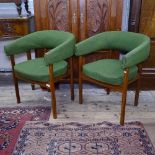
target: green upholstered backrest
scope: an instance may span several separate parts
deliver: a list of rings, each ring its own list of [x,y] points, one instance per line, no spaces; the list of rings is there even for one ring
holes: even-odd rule
[[[83,41],[77,44],[76,45],[76,50],[75,55],[78,56],[87,54],[100,50],[107,50],[109,49],[116,50],[116,49],[124,53],[125,54],[122,59],[122,67],[124,68],[132,66],[137,64],[143,61],[149,56],[150,48],[150,38],[145,35],[137,33],[130,32],[114,31],[108,31],[110,32],[105,32],[98,34]]]
[[[8,56],[17,54],[29,51],[29,50],[34,49],[46,48],[50,50],[45,54],[44,59],[45,57],[45,62],[47,65],[67,58],[73,55],[74,53],[75,39],[74,35],[68,32],[53,30],[45,30],[43,31],[38,31],[27,35],[16,40],[9,44],[4,47],[5,52]]]

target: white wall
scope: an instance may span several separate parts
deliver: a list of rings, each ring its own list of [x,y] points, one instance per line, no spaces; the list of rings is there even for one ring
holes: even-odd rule
[[[123,11],[122,24],[122,31],[128,31],[128,26],[129,14],[130,4],[130,0],[123,0]]]
[[[16,8],[16,7],[15,3],[0,3],[0,16],[7,15],[18,15]],[[29,9],[33,15],[34,13],[34,12],[33,9],[34,11],[33,6],[33,0],[29,0]],[[24,8],[24,2],[22,5],[22,14],[23,16],[26,15],[26,12]]]
[[[6,56],[3,49],[4,45],[5,45],[12,41],[13,40],[9,40],[5,41],[1,41],[0,44],[0,71],[11,71],[11,63],[9,59],[10,58]],[[24,61],[22,60],[26,60],[26,55],[24,54],[20,54],[22,55],[17,55],[16,58],[16,62],[18,63]],[[34,58],[34,53],[33,56]]]
[[[3,49],[4,45],[8,44],[11,40],[7,40],[3,41],[4,40],[0,39],[0,71],[10,71],[11,69],[11,67],[9,59],[5,54]],[[0,17],[9,16],[18,16],[18,13],[16,9],[16,5],[13,3],[0,3]],[[32,14],[34,14],[33,7],[33,0],[29,0],[29,10],[30,10]],[[22,15],[25,16],[26,14],[26,12],[24,8],[24,6],[22,3]],[[25,56],[21,56],[20,58],[17,58],[17,62],[19,62],[26,58]]]

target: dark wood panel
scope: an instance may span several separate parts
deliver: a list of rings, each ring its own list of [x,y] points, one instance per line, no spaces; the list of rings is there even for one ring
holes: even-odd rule
[[[141,4],[142,0],[130,0],[130,8],[129,19],[128,30],[134,32],[138,32],[139,30],[140,17],[141,9]]]
[[[151,44],[150,55],[148,59],[148,60],[143,63],[142,81],[141,88],[144,90],[155,90],[155,62],[154,64],[155,56],[155,16],[155,1],[153,0],[131,0],[130,12],[129,25],[129,29],[130,31],[142,33],[148,35],[151,39]]]
[[[143,64],[143,73],[146,77],[147,75],[147,79],[151,78],[153,78],[151,77],[155,75],[155,62],[154,64],[155,56],[155,38],[154,40],[155,36],[155,1],[153,0],[142,0],[141,11],[140,19],[139,32],[147,35],[151,38],[151,43],[150,56],[148,60]],[[149,81],[148,82],[149,84]]]
[[[35,24],[36,30],[43,30],[48,29],[49,26],[48,21],[49,20],[48,15],[48,10],[47,6],[48,0],[40,1],[42,0],[34,0],[34,8],[35,20]]]
[[[54,1],[56,0],[49,0],[47,6],[48,4],[48,9],[49,29],[60,30],[67,31],[71,31],[71,22],[73,22],[69,19],[71,19],[70,4],[70,1],[62,0]]]
[[[43,0],[45,1],[39,0],[34,0],[34,10],[35,14],[36,30],[52,29],[57,30],[68,31],[74,33],[77,37],[78,39],[78,28],[77,23],[78,25],[77,8],[77,0],[56,0],[58,1],[52,0]]]
[[[144,68],[154,68],[155,70],[155,40],[153,41],[152,39],[151,44],[151,50],[149,58],[143,65]]]
[[[101,32],[109,30],[121,30],[122,12],[122,0],[95,0],[97,1],[91,0],[56,0],[58,1],[52,0],[34,0],[34,10],[35,14],[36,28],[37,30],[50,29],[69,31],[75,34],[77,38],[78,41],[82,40],[86,38]]]
[[[101,32],[107,31],[109,27],[109,20],[108,20],[110,17],[110,8],[109,10],[110,6],[109,1],[105,0],[95,0],[97,1],[91,0],[87,0],[87,4],[86,8],[87,12],[86,11],[87,15],[87,18],[86,16],[87,20],[86,27],[87,27],[86,32],[86,37],[89,37]]]
[[[110,30],[121,30],[121,26],[122,8],[122,1],[118,0],[95,0],[97,1],[91,0],[84,0],[86,1],[80,0],[80,31],[81,33],[79,34],[80,40],[87,38],[99,33]]]
[[[141,12],[140,19],[140,23],[139,32],[143,33],[151,37],[151,38],[155,38],[155,0],[142,0]]]

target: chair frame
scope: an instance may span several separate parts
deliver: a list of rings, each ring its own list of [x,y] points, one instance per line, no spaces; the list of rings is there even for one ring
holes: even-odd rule
[[[121,111],[120,118],[120,124],[123,125],[124,125],[125,115],[126,101],[127,95],[127,91],[128,85],[134,82],[136,82],[135,97],[134,106],[136,106],[138,105],[139,93],[141,80],[141,76],[142,68],[141,64],[138,65],[138,73],[135,79],[131,81],[128,81],[129,70],[127,67],[124,71],[124,75],[123,82],[121,85],[113,85],[98,81],[91,78],[83,74],[82,69],[82,68],[85,63],[85,57],[87,56],[79,56],[79,103],[82,104],[83,102],[83,89],[82,87],[83,81],[87,81],[88,82],[93,83],[107,89],[107,94],[109,94],[109,91],[113,90],[114,91],[118,91],[122,93]]]
[[[50,89],[51,95],[52,100],[51,101],[53,114],[53,118],[56,119],[57,117],[56,99],[55,92],[55,82],[57,82],[61,80],[62,78],[67,77],[71,77],[69,78],[70,82],[70,88],[71,96],[71,100],[74,100],[74,89],[73,72],[73,59],[71,56],[69,59],[69,64],[68,68],[67,73],[61,76],[59,76],[55,78],[54,79],[53,70],[53,64],[49,65],[49,71],[50,81],[48,82],[40,82],[28,80],[21,77],[15,73],[14,68],[15,64],[15,60],[14,55],[11,55],[10,57],[11,61],[12,71],[15,88],[15,91],[16,95],[17,103],[19,103],[21,102],[20,97],[18,83],[19,80],[22,80],[26,82],[31,83],[32,89],[33,90],[35,89],[34,85],[37,84],[48,89]],[[27,60],[31,60],[31,52],[27,52]],[[51,117],[52,113],[50,116]]]

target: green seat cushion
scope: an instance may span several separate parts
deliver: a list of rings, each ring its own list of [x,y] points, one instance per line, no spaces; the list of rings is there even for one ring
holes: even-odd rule
[[[91,63],[85,64],[83,67],[83,73],[88,76],[92,78],[93,79],[110,84],[115,85],[121,85],[123,81],[124,73],[124,71],[122,67],[121,62],[120,60],[108,59],[103,59]],[[137,74],[138,69],[137,66],[133,66],[129,68],[129,80],[131,80],[135,78]]]
[[[18,64],[14,66],[15,73],[19,76],[25,79],[34,81],[43,82],[48,82],[49,80],[49,68],[45,63],[44,58],[38,58],[30,60],[29,60]],[[65,74],[67,71],[67,62],[65,61],[61,61],[54,64],[54,77],[55,77]]]

